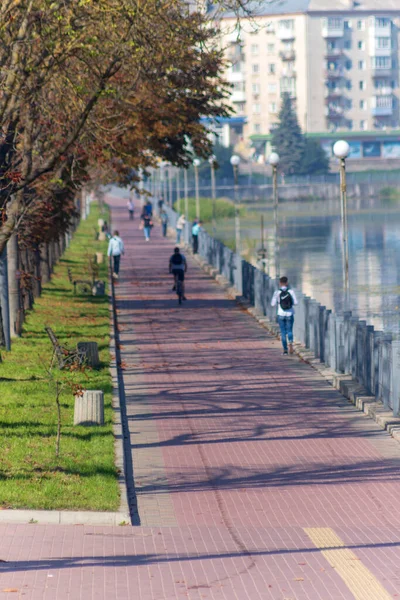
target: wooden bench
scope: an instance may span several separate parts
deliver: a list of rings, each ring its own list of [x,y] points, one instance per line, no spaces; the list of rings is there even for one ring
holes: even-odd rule
[[[70,267],[67,268],[68,278],[71,284],[73,284],[74,288],[74,294],[75,296],[76,292],[77,285],[81,285],[84,287],[84,291],[89,291],[90,293],[94,284],[94,281],[89,280],[77,279],[76,280],[73,278],[72,271]]]
[[[76,364],[82,365],[85,359],[85,355],[80,349],[73,350],[66,347],[61,344],[53,331],[50,327],[45,327],[45,330],[49,337],[53,346],[53,354],[51,362],[51,367],[55,358],[57,358],[59,368],[62,369],[67,366],[71,365]]]

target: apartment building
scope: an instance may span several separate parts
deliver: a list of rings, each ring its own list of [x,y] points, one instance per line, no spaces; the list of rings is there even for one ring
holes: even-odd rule
[[[286,91],[292,96],[302,130],[308,134],[322,136],[328,149],[330,133],[333,139],[352,131],[354,155],[362,158],[364,149],[362,140],[368,140],[370,152],[383,153],[383,142],[373,150],[371,143],[376,137],[383,141],[386,133],[391,136],[400,128],[399,97],[399,64],[400,0],[282,0],[271,3],[267,2],[256,7],[251,18],[243,17],[239,26],[234,14],[225,14],[220,22],[221,38],[229,62],[226,77],[233,86],[231,101],[236,114],[235,132],[246,139],[267,137],[276,125],[282,94]],[[392,143],[389,150],[392,154],[397,152]],[[225,122],[225,137],[228,126]]]

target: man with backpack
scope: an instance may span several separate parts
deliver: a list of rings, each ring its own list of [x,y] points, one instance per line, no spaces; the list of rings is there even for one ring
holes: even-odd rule
[[[176,289],[176,284],[178,279],[182,282],[182,286],[183,300],[186,300],[185,294],[184,279],[185,273],[187,270],[187,262],[185,257],[180,251],[179,247],[174,248],[174,254],[170,257],[169,266],[169,272],[173,274],[174,278],[174,285],[172,289],[174,292]]]
[[[293,334],[294,312],[294,305],[297,305],[297,299],[293,290],[289,288],[287,277],[281,277],[279,282],[281,287],[274,294],[271,302],[271,306],[277,306],[277,317],[280,330],[284,356],[288,354],[288,347],[287,338],[289,342],[289,353],[293,355]]]

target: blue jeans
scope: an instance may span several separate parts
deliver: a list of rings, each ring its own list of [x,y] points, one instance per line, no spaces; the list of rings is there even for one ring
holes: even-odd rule
[[[181,236],[182,233],[182,229],[176,229],[176,244],[180,244]]]
[[[113,258],[113,270],[116,275],[120,274],[119,273],[120,265],[120,260],[121,256],[119,255],[114,255]]]
[[[293,343],[293,330],[294,316],[286,317],[278,316],[278,323],[280,328],[282,344],[285,352],[288,350],[287,339],[288,338],[289,343]]]
[[[150,234],[151,228],[149,227],[144,227],[144,231],[145,239],[150,239]]]
[[[167,235],[167,223],[162,223],[162,228],[163,236],[166,237]]]

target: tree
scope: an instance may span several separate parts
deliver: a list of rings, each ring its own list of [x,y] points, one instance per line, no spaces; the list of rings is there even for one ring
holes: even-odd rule
[[[325,174],[329,172],[329,159],[325,151],[317,140],[310,138],[305,138],[305,144],[303,157],[299,173],[309,175],[314,175]]]
[[[279,122],[278,126],[272,133],[272,143],[275,149],[279,153],[280,159],[280,169],[287,175],[300,172],[305,149],[305,143],[303,135],[299,125],[296,113],[293,108],[292,101],[289,94],[285,93],[283,96],[282,105],[279,114]]]
[[[0,7],[2,26],[0,30],[0,85],[4,91],[0,98],[0,113],[2,133],[0,144],[0,253],[14,231],[18,230],[46,185],[53,186],[63,165],[69,165],[76,191],[86,182],[77,177],[73,167],[77,160],[88,160],[88,173],[102,169],[103,173],[122,175],[128,171],[155,165],[157,156],[181,166],[189,164],[191,157],[187,149],[189,140],[197,155],[206,157],[212,150],[205,128],[199,122],[201,116],[227,115],[224,103],[227,91],[220,77],[223,67],[223,55],[214,42],[215,32],[203,15],[185,9],[181,0],[148,0],[139,8],[135,0],[107,0],[73,3],[56,0],[5,0]]]

